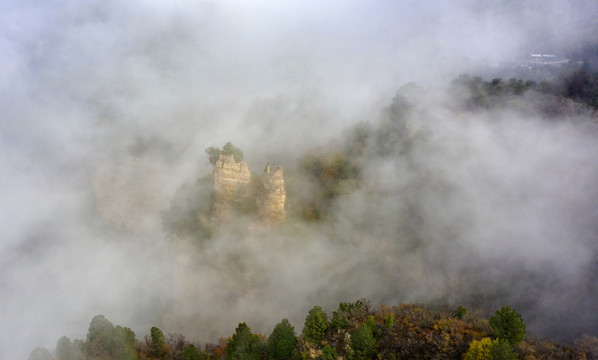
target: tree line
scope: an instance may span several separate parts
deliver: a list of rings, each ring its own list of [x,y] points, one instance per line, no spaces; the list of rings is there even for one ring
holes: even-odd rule
[[[287,319],[282,319],[268,336],[254,333],[245,322],[239,323],[232,335],[214,344],[209,342],[203,346],[189,341],[181,334],[164,334],[158,327],[151,327],[150,334],[139,340],[131,329],[113,324],[101,314],[92,319],[85,340],[70,340],[67,336],[60,337],[53,352],[43,348],[35,348],[28,360],[135,360],[154,359],[177,360],[291,360],[312,359],[328,360],[343,359],[353,360],[380,359],[456,359],[462,360],[522,359],[591,359],[598,355],[598,338],[586,335],[572,344],[560,344],[537,338],[527,332],[522,316],[507,306],[498,310],[488,319],[463,307],[439,306],[429,306],[418,304],[400,304],[390,307],[383,305],[374,307],[366,299],[353,302],[342,302],[330,315],[319,306],[314,306],[306,316],[302,331],[298,334]]]

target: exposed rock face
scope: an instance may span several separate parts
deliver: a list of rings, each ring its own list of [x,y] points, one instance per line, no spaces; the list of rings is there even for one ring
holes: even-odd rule
[[[251,185],[251,174],[246,163],[242,161],[237,162],[232,155],[220,155],[214,166],[214,203],[211,216],[213,222],[217,224],[228,218],[235,209],[252,213],[256,210],[260,221],[266,224],[276,224],[285,220],[286,215],[285,210],[286,194],[282,168],[276,167],[272,172],[268,166],[263,176],[260,186]]]
[[[282,168],[276,167],[274,171],[270,171],[269,165],[268,166],[262,180],[262,187],[256,197],[256,206],[261,220],[267,223],[279,223],[285,220],[286,215],[285,210],[286,194]]]
[[[213,210],[213,216],[216,221],[222,220],[228,217],[233,210],[235,206],[248,196],[249,184],[251,180],[251,175],[247,165],[244,161],[236,162],[233,156],[220,154],[219,158],[216,162],[214,168],[214,192],[215,198]]]

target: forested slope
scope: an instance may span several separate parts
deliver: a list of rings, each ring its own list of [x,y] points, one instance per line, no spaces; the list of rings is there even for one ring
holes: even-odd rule
[[[479,313],[469,312],[464,307],[432,306],[417,304],[399,304],[391,307],[383,306],[373,306],[366,300],[360,300],[353,303],[340,303],[337,309],[328,314],[319,306],[314,306],[306,316],[302,331],[296,331],[286,318],[277,323],[269,335],[254,334],[246,323],[241,322],[230,336],[222,339],[217,344],[199,344],[181,334],[163,334],[159,328],[153,326],[143,339],[138,339],[132,329],[114,325],[102,315],[92,318],[86,340],[71,340],[65,336],[61,338],[52,352],[41,348],[35,349],[29,360],[122,359],[170,359],[174,360],[211,359],[276,359],[453,359],[458,360],[491,359],[590,359],[598,354],[598,337],[585,336],[570,345],[556,343],[536,337],[526,332],[524,321],[518,313],[508,307],[503,307],[487,319]]]

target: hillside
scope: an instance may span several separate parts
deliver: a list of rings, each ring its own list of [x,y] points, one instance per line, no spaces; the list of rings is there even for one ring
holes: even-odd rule
[[[195,0],[2,1],[0,36],[0,189],[0,360],[27,359],[38,345],[33,359],[147,359],[246,358],[404,359],[409,358],[588,358],[598,332],[598,138],[598,0],[305,1]],[[523,341],[492,328],[490,318],[506,305],[523,318],[527,335]]]
[[[320,306],[313,307],[306,316],[303,330],[299,332],[285,319],[278,323],[269,335],[254,334],[246,323],[241,322],[232,334],[215,344],[208,343],[203,346],[181,334],[164,334],[158,327],[151,327],[150,335],[138,340],[130,328],[114,325],[102,315],[95,316],[91,321],[86,340],[60,338],[53,352],[40,348],[34,349],[29,360],[122,359],[165,359],[180,360],[203,359],[271,359],[275,360],[294,359],[443,359],[465,360],[518,359],[524,360],[555,359],[591,359],[598,355],[598,337],[585,336],[575,341],[574,345],[559,344],[538,338],[526,332],[524,323],[519,314],[506,306],[487,319],[477,312],[470,312],[463,307],[431,306],[416,304],[400,304],[390,307],[382,305],[373,307],[367,300],[360,300],[353,303],[342,303],[330,314],[324,312]]]
[[[325,275],[320,286],[329,303],[365,288],[377,292],[377,301],[393,300],[397,295],[418,302],[450,301],[489,311],[508,302],[532,319],[529,326],[540,335],[567,341],[596,330],[591,300],[598,292],[593,277],[598,251],[592,236],[597,233],[594,208],[596,199],[590,180],[596,170],[591,160],[598,129],[593,97],[597,88],[595,80],[586,80],[584,90],[567,92],[580,76],[576,71],[556,82],[539,84],[517,80],[484,79],[463,75],[443,89],[426,89],[411,83],[400,87],[390,105],[381,110],[377,118],[357,124],[323,146],[298,156],[297,167],[286,167],[284,177],[286,218],[264,232],[256,224],[260,211],[254,201],[255,195],[228,202],[228,209],[235,214],[219,227],[213,221],[214,198],[214,185],[219,183],[209,176],[181,187],[162,216],[165,236],[198,245],[199,254],[211,248],[223,252],[203,264],[230,264],[222,281],[231,286],[233,297],[226,296],[225,301],[235,307],[235,296],[274,291],[269,283],[287,283],[275,275],[285,263],[296,264],[296,272],[308,271],[304,283]],[[257,195],[265,177],[254,173],[251,180],[245,173],[246,193]],[[318,264],[305,268],[302,262],[312,261],[311,246],[329,247],[318,254]],[[556,299],[571,306],[556,307],[546,299]],[[585,72],[582,77],[596,80],[596,75]],[[562,320],[583,317],[579,322]]]

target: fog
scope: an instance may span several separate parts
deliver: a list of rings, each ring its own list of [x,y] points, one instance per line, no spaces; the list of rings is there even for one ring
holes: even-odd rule
[[[338,142],[356,122],[376,123],[400,86],[410,81],[434,90],[489,59],[513,59],[530,52],[563,53],[576,50],[595,36],[597,5],[591,1],[540,1],[514,2],[450,1],[426,4],[419,1],[287,1],[276,5],[267,1],[87,1],[36,1],[0,2],[0,120],[0,358],[25,358],[37,345],[53,349],[60,336],[84,339],[92,316],[102,314],[116,324],[131,327],[141,339],[153,325],[201,343],[232,334],[236,325],[244,320],[255,331],[267,334],[285,316],[300,332],[306,312],[316,304],[331,312],[339,303],[365,297],[376,303],[444,301],[491,308],[510,304],[521,311],[531,330],[566,340],[596,329],[596,290],[592,280],[596,266],[596,192],[598,144],[593,133],[574,121],[548,123],[535,115],[522,119],[514,111],[452,118],[437,95],[422,100],[423,111],[415,120],[426,135],[407,156],[388,157],[366,164],[361,188],[337,200],[331,220],[318,224],[291,224],[278,231],[246,231],[246,218],[220,228],[205,247],[167,240],[159,218],[179,187],[211,172],[204,149],[230,141],[243,150],[250,169],[258,172],[267,161],[292,170],[306,151]],[[134,150],[149,144],[150,150],[137,157]]]

